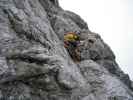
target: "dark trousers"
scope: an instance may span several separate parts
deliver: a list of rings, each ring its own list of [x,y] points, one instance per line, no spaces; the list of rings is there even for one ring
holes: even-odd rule
[[[69,53],[69,54],[72,58],[74,60],[80,60],[80,56],[81,55],[77,54],[77,46],[78,46],[77,42],[69,42],[67,49]]]

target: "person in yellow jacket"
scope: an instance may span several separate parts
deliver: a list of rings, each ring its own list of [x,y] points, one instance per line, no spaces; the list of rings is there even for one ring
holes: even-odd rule
[[[77,59],[78,61],[79,59],[80,58],[78,53],[77,52],[77,48],[80,41],[80,37],[78,33],[72,32],[68,32],[70,33],[66,33],[64,36],[64,45],[67,49],[71,57],[75,60]]]

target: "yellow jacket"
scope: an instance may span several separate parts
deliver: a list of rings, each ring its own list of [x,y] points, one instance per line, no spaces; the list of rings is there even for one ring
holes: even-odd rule
[[[72,33],[68,33],[64,35],[64,41],[76,41],[78,38],[77,34],[70,32]]]

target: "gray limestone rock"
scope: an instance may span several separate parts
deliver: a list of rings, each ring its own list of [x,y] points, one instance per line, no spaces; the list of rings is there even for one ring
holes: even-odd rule
[[[63,10],[59,5],[58,0],[0,0],[0,100],[133,100],[133,83],[129,78],[119,67],[115,61],[115,57],[108,45],[104,43],[104,42],[98,34],[91,32],[88,28],[87,24],[77,15],[72,12]],[[80,52],[81,62],[74,62],[65,48],[64,49],[63,40],[64,34],[67,32],[73,32],[77,31],[81,33],[80,35],[81,41],[79,45],[78,51]]]

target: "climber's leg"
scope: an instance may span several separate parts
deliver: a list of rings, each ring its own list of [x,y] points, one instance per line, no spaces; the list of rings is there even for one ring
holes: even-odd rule
[[[81,60],[80,53],[77,47],[75,50],[75,56],[78,62],[79,61]]]
[[[76,46],[72,44],[70,47],[69,51],[71,52],[69,52],[71,57],[72,57],[73,60],[77,62],[78,61],[80,61],[80,54],[77,47]]]

